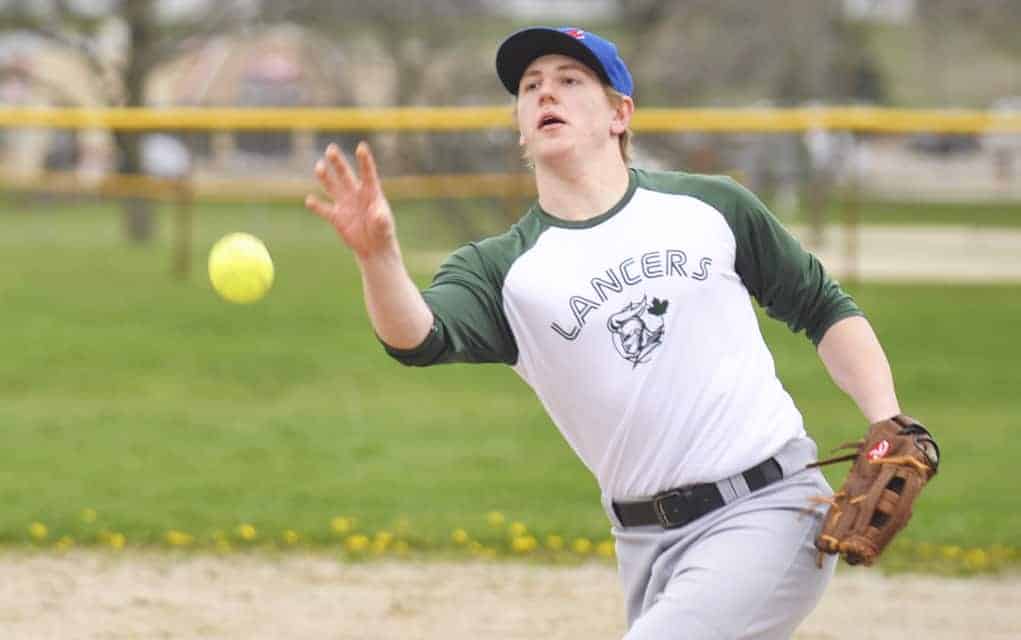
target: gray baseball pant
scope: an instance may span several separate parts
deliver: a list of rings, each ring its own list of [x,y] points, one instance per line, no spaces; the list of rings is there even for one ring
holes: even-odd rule
[[[613,525],[620,578],[625,594],[629,629],[624,640],[662,640],[675,638],[689,640],[776,639],[789,638],[797,626],[817,604],[835,569],[836,557],[825,556],[822,568],[818,568],[814,540],[820,528],[825,507],[813,506],[812,497],[832,495],[832,490],[818,469],[804,470],[804,464],[816,459],[816,444],[806,437],[790,442],[776,457],[784,473],[784,478],[751,494],[740,475],[716,483],[728,504],[682,527],[666,530],[657,525],[623,528],[604,496],[604,505]]]

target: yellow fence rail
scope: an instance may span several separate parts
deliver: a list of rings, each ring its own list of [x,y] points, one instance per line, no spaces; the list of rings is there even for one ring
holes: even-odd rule
[[[509,128],[513,126],[512,108],[508,105],[495,107],[385,108],[170,108],[166,109],[134,108],[80,109],[0,108],[0,127],[34,127],[131,130],[307,130],[330,131],[455,131]],[[791,109],[740,108],[718,109],[680,109],[640,108],[635,115],[632,127],[638,132],[710,131],[717,132],[795,132],[818,128],[883,133],[941,132],[946,133],[1021,132],[1021,112],[1002,112],[957,109],[939,110],[895,109],[860,107],[836,107],[832,108]]]

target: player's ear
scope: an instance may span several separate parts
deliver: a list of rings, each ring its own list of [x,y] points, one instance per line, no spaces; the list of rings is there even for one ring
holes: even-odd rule
[[[635,108],[634,103],[632,98],[628,96],[620,96],[614,101],[614,115],[610,124],[610,133],[613,135],[620,135],[628,130]]]

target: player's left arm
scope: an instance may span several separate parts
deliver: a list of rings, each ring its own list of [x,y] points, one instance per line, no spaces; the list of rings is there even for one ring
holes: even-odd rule
[[[838,554],[850,564],[871,565],[910,520],[914,502],[939,467],[940,451],[932,434],[918,421],[900,413],[894,389],[893,378],[887,359],[871,326],[863,317],[847,317],[832,324],[819,342],[818,353],[836,384],[853,398],[869,422],[869,428],[862,440],[845,444],[838,448],[851,452],[815,462],[807,466],[814,467],[841,461],[854,460],[852,466],[839,489],[830,497],[820,497],[818,501],[829,505],[815,545],[819,552],[819,567],[825,554]]]
[[[885,353],[870,323],[863,316],[852,316],[841,319],[828,328],[818,345],[818,355],[836,385],[853,399],[869,423],[873,424],[901,413],[896,394],[892,371]]]
[[[846,445],[855,452],[812,463],[811,467],[854,458],[854,465],[839,490],[824,502],[831,504],[815,544],[821,554],[840,554],[850,564],[871,564],[909,520],[915,499],[939,466],[939,448],[929,431],[914,419],[900,414],[889,363],[874,331],[853,299],[826,273],[818,259],[803,248],[756,197],[737,185],[728,185],[733,198],[731,207],[722,209],[737,239],[735,267],[746,287],[772,317],[782,320],[794,331],[805,331],[837,386],[853,398],[869,422],[869,429],[863,440]]]
[[[850,295],[828,275],[821,262],[798,241],[754,194],[731,180],[714,182],[713,200],[731,227],[736,241],[735,268],[749,292],[771,317],[785,322],[793,332],[804,331],[812,342],[835,384],[854,400],[871,425],[900,413],[889,363],[872,327]]]

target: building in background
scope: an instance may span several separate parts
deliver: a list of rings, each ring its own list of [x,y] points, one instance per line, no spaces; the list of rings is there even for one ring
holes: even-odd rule
[[[247,34],[223,35],[185,48],[186,52],[159,65],[147,79],[144,102],[150,107],[265,107],[330,106],[343,102],[342,89],[334,79],[339,57],[329,54],[331,46],[297,26],[283,24]],[[39,107],[107,107],[104,90],[92,70],[72,50],[37,37],[16,33],[0,37],[0,106]],[[104,130],[34,129],[5,129],[0,140],[0,153],[6,171],[28,174],[49,170],[73,170],[94,178],[115,169],[114,146],[110,132]],[[221,170],[267,169],[314,155],[317,142],[314,133],[282,131],[218,132],[187,133],[186,145],[196,157],[196,169],[209,168]],[[167,145],[143,145],[143,149],[160,149]]]
[[[848,18],[856,20],[869,20],[890,23],[905,23],[911,21],[916,16],[916,0],[843,0],[845,14]]]
[[[586,26],[594,22],[612,19],[619,14],[619,3],[613,0],[483,0],[492,13],[505,15],[516,19],[529,20],[560,20],[572,26]]]

